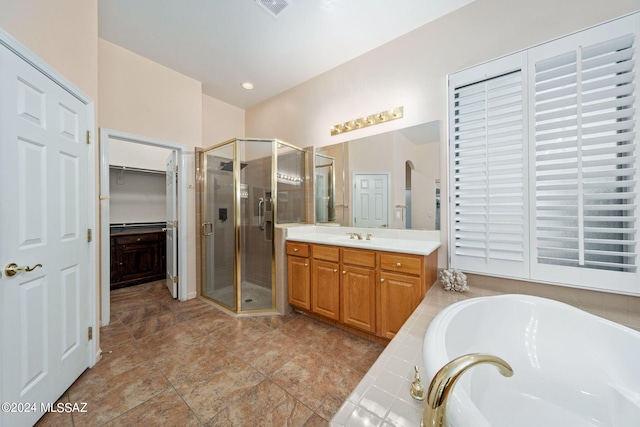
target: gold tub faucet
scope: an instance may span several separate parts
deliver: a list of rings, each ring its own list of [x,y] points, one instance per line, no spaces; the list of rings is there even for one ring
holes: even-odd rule
[[[457,381],[465,371],[476,365],[487,363],[496,366],[500,373],[507,378],[513,376],[513,370],[509,364],[499,357],[487,354],[474,353],[461,356],[448,363],[437,372],[429,386],[423,412],[423,419],[420,426],[427,427],[442,427],[446,425],[445,415],[445,411],[448,399]]]

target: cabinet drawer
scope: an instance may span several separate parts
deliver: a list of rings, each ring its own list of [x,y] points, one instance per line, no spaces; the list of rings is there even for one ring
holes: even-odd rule
[[[293,255],[303,257],[309,257],[309,245],[305,243],[287,242],[286,248],[287,252],[287,255]]]
[[[330,261],[339,262],[339,248],[334,246],[314,245],[313,248],[313,259],[320,259]]]
[[[367,267],[375,268],[376,262],[375,263],[376,256],[376,252],[372,251],[364,250],[351,249],[343,248],[343,263],[348,264]]]
[[[115,244],[131,244],[138,243],[157,242],[159,237],[157,233],[146,233],[144,234],[138,234],[122,236],[115,236]]]
[[[418,256],[402,254],[380,254],[380,268],[384,270],[415,275],[420,275],[422,268],[422,257]]]

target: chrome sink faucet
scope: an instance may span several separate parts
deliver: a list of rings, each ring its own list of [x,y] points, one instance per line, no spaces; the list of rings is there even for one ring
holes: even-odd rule
[[[474,366],[479,364],[488,363],[496,366],[500,373],[507,378],[513,376],[513,370],[509,364],[502,359],[492,355],[475,353],[461,356],[448,363],[437,372],[429,386],[423,412],[422,427],[442,427],[447,425],[445,417],[445,412],[448,399],[457,381],[464,372]]]

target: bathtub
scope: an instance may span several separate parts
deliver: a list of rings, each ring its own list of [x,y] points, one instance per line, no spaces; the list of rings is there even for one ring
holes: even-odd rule
[[[450,397],[446,411],[449,426],[462,427],[478,426],[509,427],[640,426],[640,332],[631,329],[554,300],[522,295],[502,295],[465,300],[447,307],[434,318],[425,335],[424,354],[426,385],[439,369],[454,358],[469,353],[487,353],[500,357],[511,365],[515,374],[509,378],[503,377],[492,365],[479,365],[471,368],[461,376]]]

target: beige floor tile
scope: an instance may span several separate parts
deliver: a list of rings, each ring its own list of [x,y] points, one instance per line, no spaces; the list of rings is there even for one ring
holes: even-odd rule
[[[125,307],[114,309],[112,312],[123,324],[128,325],[138,323],[149,317],[160,315],[164,311],[169,310],[163,303],[155,301],[149,301],[143,304],[129,305]]]
[[[211,334],[227,326],[236,322],[236,318],[221,311],[212,306],[210,311],[193,319],[194,320],[189,321],[189,325],[201,330],[204,334]]]
[[[145,336],[136,341],[141,350],[149,357],[153,358],[170,354],[174,354],[177,347],[203,337],[204,333],[195,328],[185,327],[185,325],[176,324],[153,334]]]
[[[184,400],[202,421],[207,421],[211,419],[235,400],[264,380],[264,376],[250,366],[240,361],[226,365],[224,369],[217,369],[213,371],[205,371],[197,378],[184,378],[176,380],[174,386]]]
[[[132,341],[127,342],[114,348],[108,352],[103,353],[101,358],[90,371],[92,376],[104,378],[109,378],[132,369],[139,364],[149,359],[140,349],[140,345]]]
[[[206,423],[211,426],[325,426],[383,349],[382,345],[370,342],[295,312],[284,316],[235,317],[199,299],[182,302],[172,299],[162,281],[112,291],[111,324],[101,329],[101,349],[106,352],[94,368],[86,370],[63,397],[71,402],[87,402],[87,414],[46,414],[38,425],[68,426],[119,425],[197,426]]]
[[[211,420],[206,425],[220,427],[251,426],[301,426],[313,415],[312,411],[269,380],[265,380],[223,409]]]
[[[108,381],[103,381],[93,387],[83,390],[83,393],[70,393],[70,402],[87,402],[86,413],[73,413],[74,425],[91,426],[101,425],[123,414],[157,395],[172,386],[151,362],[145,362],[135,368],[113,377]]]
[[[120,345],[127,343],[134,343],[135,341],[129,329],[124,326],[121,322],[117,321],[111,323],[107,326],[100,328],[100,346],[103,351],[108,351]]]
[[[304,427],[327,427],[328,423],[325,419],[317,414],[313,414],[307,421],[303,426]]]
[[[312,345],[321,340],[325,334],[335,328],[310,318],[302,315],[293,319],[289,322],[282,326],[280,330],[285,334],[294,338],[300,342],[308,345]]]
[[[104,427],[136,427],[140,426],[169,427],[194,427],[202,425],[196,416],[172,387],[163,392],[107,423]]]
[[[137,339],[153,334],[177,324],[177,318],[174,312],[168,310],[156,316],[150,316],[137,323],[126,325],[130,331],[132,336]]]
[[[73,420],[71,412],[60,412],[57,411],[53,412],[48,412],[34,425],[37,427],[73,427]],[[68,393],[65,392],[61,398],[56,402],[56,406],[58,403],[69,404]]]
[[[310,408],[315,411],[329,394],[341,383],[345,376],[351,373],[349,369],[339,364],[320,355],[314,354],[307,354],[305,355],[297,355],[290,361],[272,375],[273,381]]]
[[[249,342],[233,351],[233,352],[265,375],[271,375],[290,360],[293,355],[301,351],[300,346],[294,339],[284,334],[277,330],[273,330],[254,341]]]

